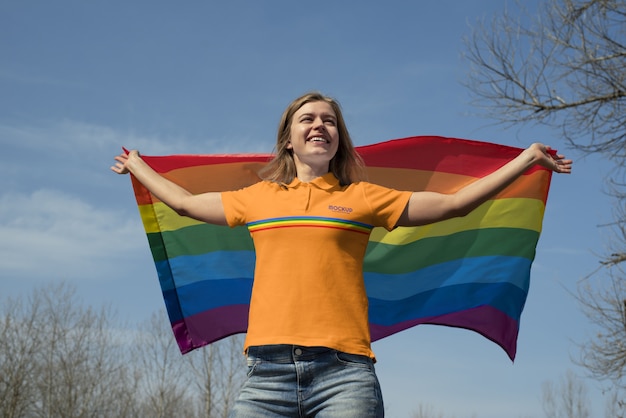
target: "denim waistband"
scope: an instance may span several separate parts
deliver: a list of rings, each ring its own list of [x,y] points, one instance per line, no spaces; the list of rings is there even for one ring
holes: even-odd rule
[[[281,363],[288,362],[292,362],[298,360],[311,360],[323,355],[336,352],[336,350],[325,347],[313,347],[294,345],[280,344],[278,345],[272,345],[254,346],[248,347],[247,352],[248,357],[253,357],[261,360]]]

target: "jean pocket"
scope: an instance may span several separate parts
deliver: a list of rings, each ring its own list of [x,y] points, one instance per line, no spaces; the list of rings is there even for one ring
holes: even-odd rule
[[[247,357],[247,376],[248,378],[252,376],[254,372],[257,367],[261,362],[261,360],[254,358]]]
[[[369,357],[361,355],[351,354],[339,351],[336,351],[335,354],[338,362],[344,365],[369,369],[372,369],[373,365],[373,361]]]

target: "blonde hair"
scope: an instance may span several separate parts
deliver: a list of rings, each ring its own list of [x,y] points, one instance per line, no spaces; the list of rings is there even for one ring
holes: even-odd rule
[[[364,179],[365,170],[363,160],[355,149],[344,120],[339,103],[334,99],[317,92],[310,92],[292,101],[283,113],[279,123],[274,157],[260,173],[262,179],[284,184],[290,184],[297,175],[295,163],[292,150],[287,148],[289,143],[292,120],[295,113],[303,106],[308,103],[321,101],[329,104],[336,115],[339,138],[338,151],[329,163],[329,171],[333,173],[342,185],[347,185]]]

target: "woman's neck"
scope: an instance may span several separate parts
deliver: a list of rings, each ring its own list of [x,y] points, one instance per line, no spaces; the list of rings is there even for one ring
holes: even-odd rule
[[[329,171],[329,166],[328,164],[317,166],[313,166],[299,162],[296,162],[296,175],[298,179],[302,182],[307,183],[311,181],[328,173]]]

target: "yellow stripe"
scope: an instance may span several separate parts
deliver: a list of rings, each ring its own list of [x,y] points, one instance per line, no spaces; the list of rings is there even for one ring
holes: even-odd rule
[[[463,218],[455,218],[429,225],[418,227],[404,227],[398,228],[390,233],[383,228],[374,228],[369,241],[382,242],[399,245],[432,236],[442,236],[461,231],[493,227],[504,227],[517,228],[541,231],[541,224],[545,208],[544,203],[536,199],[516,198],[500,199],[488,201]],[[180,216],[162,202],[158,202],[151,205],[142,205],[138,207],[147,233],[156,233],[162,231],[171,231],[203,223],[190,218]],[[155,215],[161,224],[161,230],[156,221]]]
[[[449,235],[453,233],[477,229],[505,227],[512,228],[526,229],[541,232],[542,222],[545,207],[542,201],[535,199],[517,198],[499,199],[486,202],[466,216],[461,218],[456,218],[420,227],[400,227],[390,232],[382,228],[375,228],[370,237],[370,241],[396,245],[401,245],[413,242],[423,238]]]
[[[186,217],[180,216],[174,211],[162,202],[156,202],[158,203],[143,205],[139,205],[139,211],[147,234],[148,233],[156,233],[166,231],[173,231],[188,226],[201,224],[202,222]],[[161,229],[157,223],[157,219],[161,226]]]

